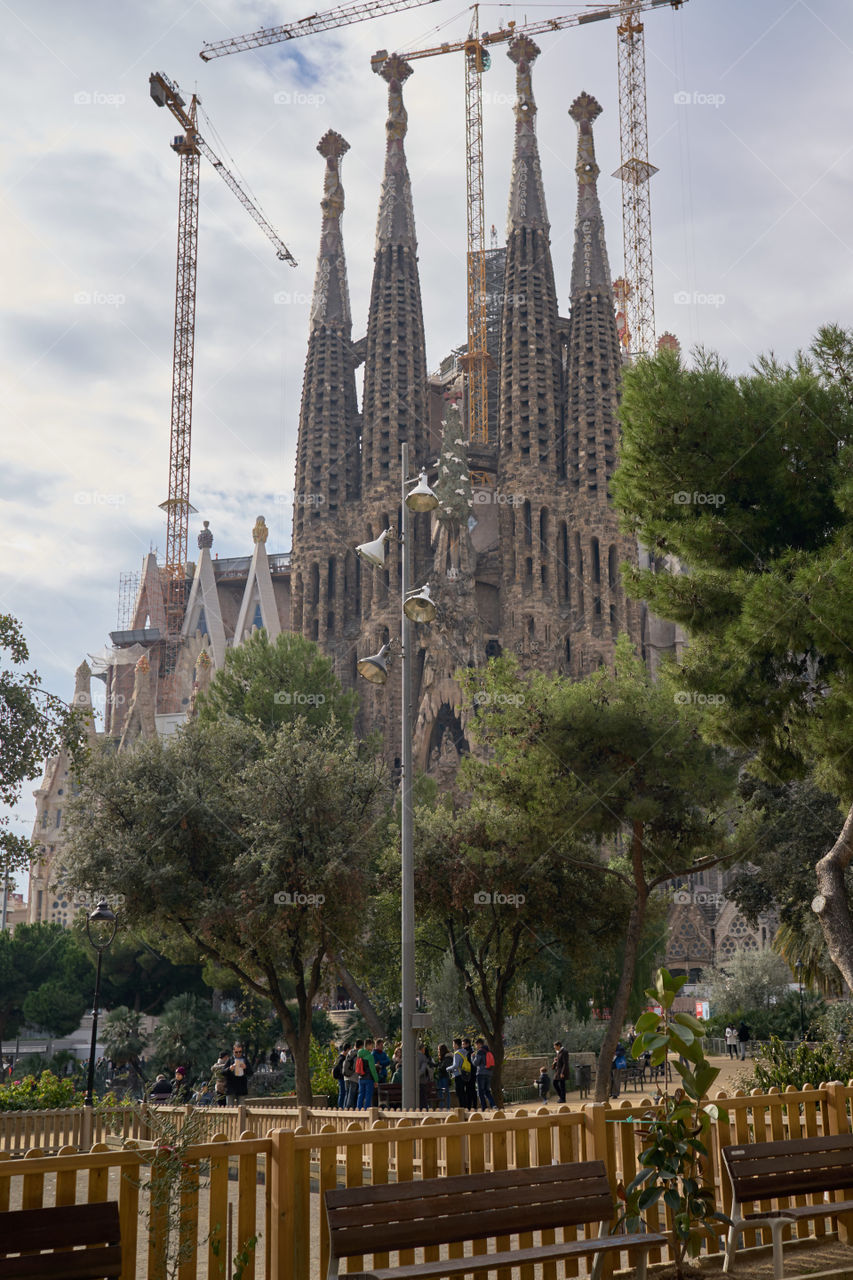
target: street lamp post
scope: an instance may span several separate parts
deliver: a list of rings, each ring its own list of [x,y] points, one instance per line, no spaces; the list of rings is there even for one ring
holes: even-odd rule
[[[800,1037],[801,1041],[805,1041],[804,1006],[803,993],[802,972],[803,962],[799,958],[796,963],[796,968],[798,977],[799,999],[800,1027]]]
[[[114,938],[117,925],[116,917],[105,900],[101,899],[94,910],[87,915],[86,924],[87,937],[90,944],[97,953],[96,981],[92,1017],[92,1030],[85,1099],[83,1104],[90,1109],[93,1105],[93,1092],[102,960],[103,952],[108,949]]]
[[[411,482],[408,476],[408,443],[401,444],[401,527],[399,533],[402,560],[401,663],[402,708],[401,717],[401,953],[402,1081],[401,1102],[403,1109],[416,1109],[418,1102],[415,956],[415,923],[412,786],[413,772],[412,678],[412,621],[432,621],[436,611],[427,586],[412,592],[411,580],[410,512],[428,512],[437,508],[438,502],[423,472],[414,488],[407,489]],[[372,683],[384,684],[387,677],[386,659],[390,646],[385,644],[377,654],[357,662],[358,673]],[[378,568],[384,563],[385,543],[391,532],[387,530],[377,540],[357,547],[359,556]]]

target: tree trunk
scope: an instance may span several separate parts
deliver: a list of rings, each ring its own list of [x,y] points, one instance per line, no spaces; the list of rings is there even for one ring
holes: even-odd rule
[[[357,982],[347,968],[340,954],[333,954],[331,958],[336,967],[342,984],[364,1018],[374,1039],[386,1039],[386,1031],[381,1022],[372,1003],[366,993]]]
[[[853,990],[853,922],[845,882],[845,871],[853,858],[853,807],[850,808],[841,832],[831,850],[818,861],[815,867],[818,891],[811,905],[820,923],[830,957],[839,970],[849,989]]]
[[[645,880],[643,864],[642,823],[635,823],[633,828],[632,847],[632,864],[636,894],[629,918],[626,936],[623,969],[611,1010],[610,1020],[598,1059],[595,1094],[595,1102],[605,1102],[610,1094],[610,1075],[612,1062],[626,1016],[635,974],[639,945],[643,930],[648,899],[648,887]]]
[[[311,1035],[310,1010],[307,1025],[304,1019],[300,1019],[301,1024],[293,1046],[295,1069],[295,1084],[297,1105],[311,1107],[313,1098],[309,1054]]]

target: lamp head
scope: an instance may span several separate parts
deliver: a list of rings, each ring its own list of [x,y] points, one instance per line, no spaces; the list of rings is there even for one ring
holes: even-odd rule
[[[384,644],[377,654],[361,659],[357,661],[357,670],[360,675],[371,683],[378,685],[385,685],[388,674],[386,656],[389,648],[389,644]]]
[[[408,508],[415,513],[429,512],[435,509],[439,504],[439,500],[427,482],[426,472],[422,470],[417,484],[407,495],[405,501]]]
[[[96,950],[101,951],[107,948],[111,945],[117,929],[117,918],[105,899],[101,898],[92,912],[86,916],[86,932],[90,943]]]
[[[404,612],[411,621],[418,622],[432,622],[436,616],[436,606],[430,594],[429,584],[425,584],[423,588],[409,595],[404,604]]]
[[[357,545],[356,553],[360,558],[378,568],[384,568],[386,552],[385,543],[391,535],[390,529],[386,529],[376,540]]]

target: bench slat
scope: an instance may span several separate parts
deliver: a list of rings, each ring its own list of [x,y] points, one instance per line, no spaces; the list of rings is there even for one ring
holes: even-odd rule
[[[594,1240],[568,1242],[522,1250],[512,1250],[490,1254],[480,1254],[457,1259],[446,1259],[440,1262],[415,1264],[411,1266],[374,1269],[360,1273],[347,1274],[346,1280],[357,1280],[361,1277],[372,1280],[428,1280],[432,1277],[460,1275],[477,1271],[490,1271],[503,1267],[557,1260],[599,1252],[623,1251],[632,1248],[649,1249],[667,1244],[667,1239],[664,1235],[639,1234],[635,1235],[602,1237]]]
[[[748,1146],[727,1146],[722,1150],[737,1200],[742,1203],[782,1196],[807,1194],[829,1190],[840,1190],[853,1186],[853,1135],[829,1135],[820,1137],[780,1142],[755,1143]]]
[[[73,1250],[61,1250],[50,1253],[32,1254],[23,1257],[9,1256],[0,1259],[0,1279],[5,1280],[112,1280],[121,1274],[122,1257],[120,1245]]]
[[[118,1204],[114,1201],[10,1211],[0,1214],[0,1280],[106,1280],[120,1275],[122,1264]]]
[[[492,1172],[457,1175],[452,1177],[403,1182],[372,1187],[356,1187],[332,1189],[326,1192],[326,1202],[330,1211],[344,1205],[368,1205],[373,1203],[419,1201],[431,1195],[449,1195],[474,1191],[488,1190],[511,1186],[540,1185],[567,1180],[570,1176],[574,1184],[595,1183],[595,1191],[610,1187],[601,1161],[586,1161],[577,1163],[540,1166],[520,1170],[512,1169]]]

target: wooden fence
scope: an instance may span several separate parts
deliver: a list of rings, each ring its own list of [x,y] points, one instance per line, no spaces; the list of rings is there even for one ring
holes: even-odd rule
[[[157,1138],[149,1116],[154,1145],[143,1137],[99,1142],[87,1153],[67,1148],[56,1156],[34,1149],[22,1158],[0,1158],[0,1209],[115,1198],[120,1204],[125,1262],[123,1280],[163,1280],[167,1273],[166,1240],[176,1240],[180,1222],[186,1237],[178,1280],[218,1280],[232,1275],[231,1258],[255,1235],[258,1240],[243,1274],[246,1280],[323,1280],[329,1258],[323,1191],[334,1186],[355,1186],[592,1158],[604,1159],[613,1188],[634,1176],[641,1144],[642,1113],[651,1102],[629,1097],[616,1107],[606,1104],[474,1114],[465,1120],[458,1112],[416,1115],[267,1110],[249,1108],[258,1131],[234,1136],[224,1132],[179,1151],[184,1174],[172,1218],[156,1196],[164,1177],[155,1170],[152,1208],[151,1169]],[[731,1207],[730,1189],[721,1174],[720,1148],[727,1144],[852,1131],[853,1082],[781,1093],[717,1096],[730,1118],[715,1125],[703,1176],[724,1212]],[[579,1274],[576,1262],[558,1272],[556,1264],[543,1266],[543,1280]],[[651,1209],[647,1223],[652,1231],[664,1226],[663,1210]],[[760,1229],[747,1234],[744,1244],[763,1243]],[[231,1119],[217,1111],[206,1113],[205,1123]],[[186,1111],[169,1107],[170,1116],[185,1124]],[[801,1237],[809,1231],[802,1222],[793,1228]],[[354,1258],[348,1270],[361,1270],[362,1262]],[[652,1261],[661,1260],[661,1250],[651,1253]]]

